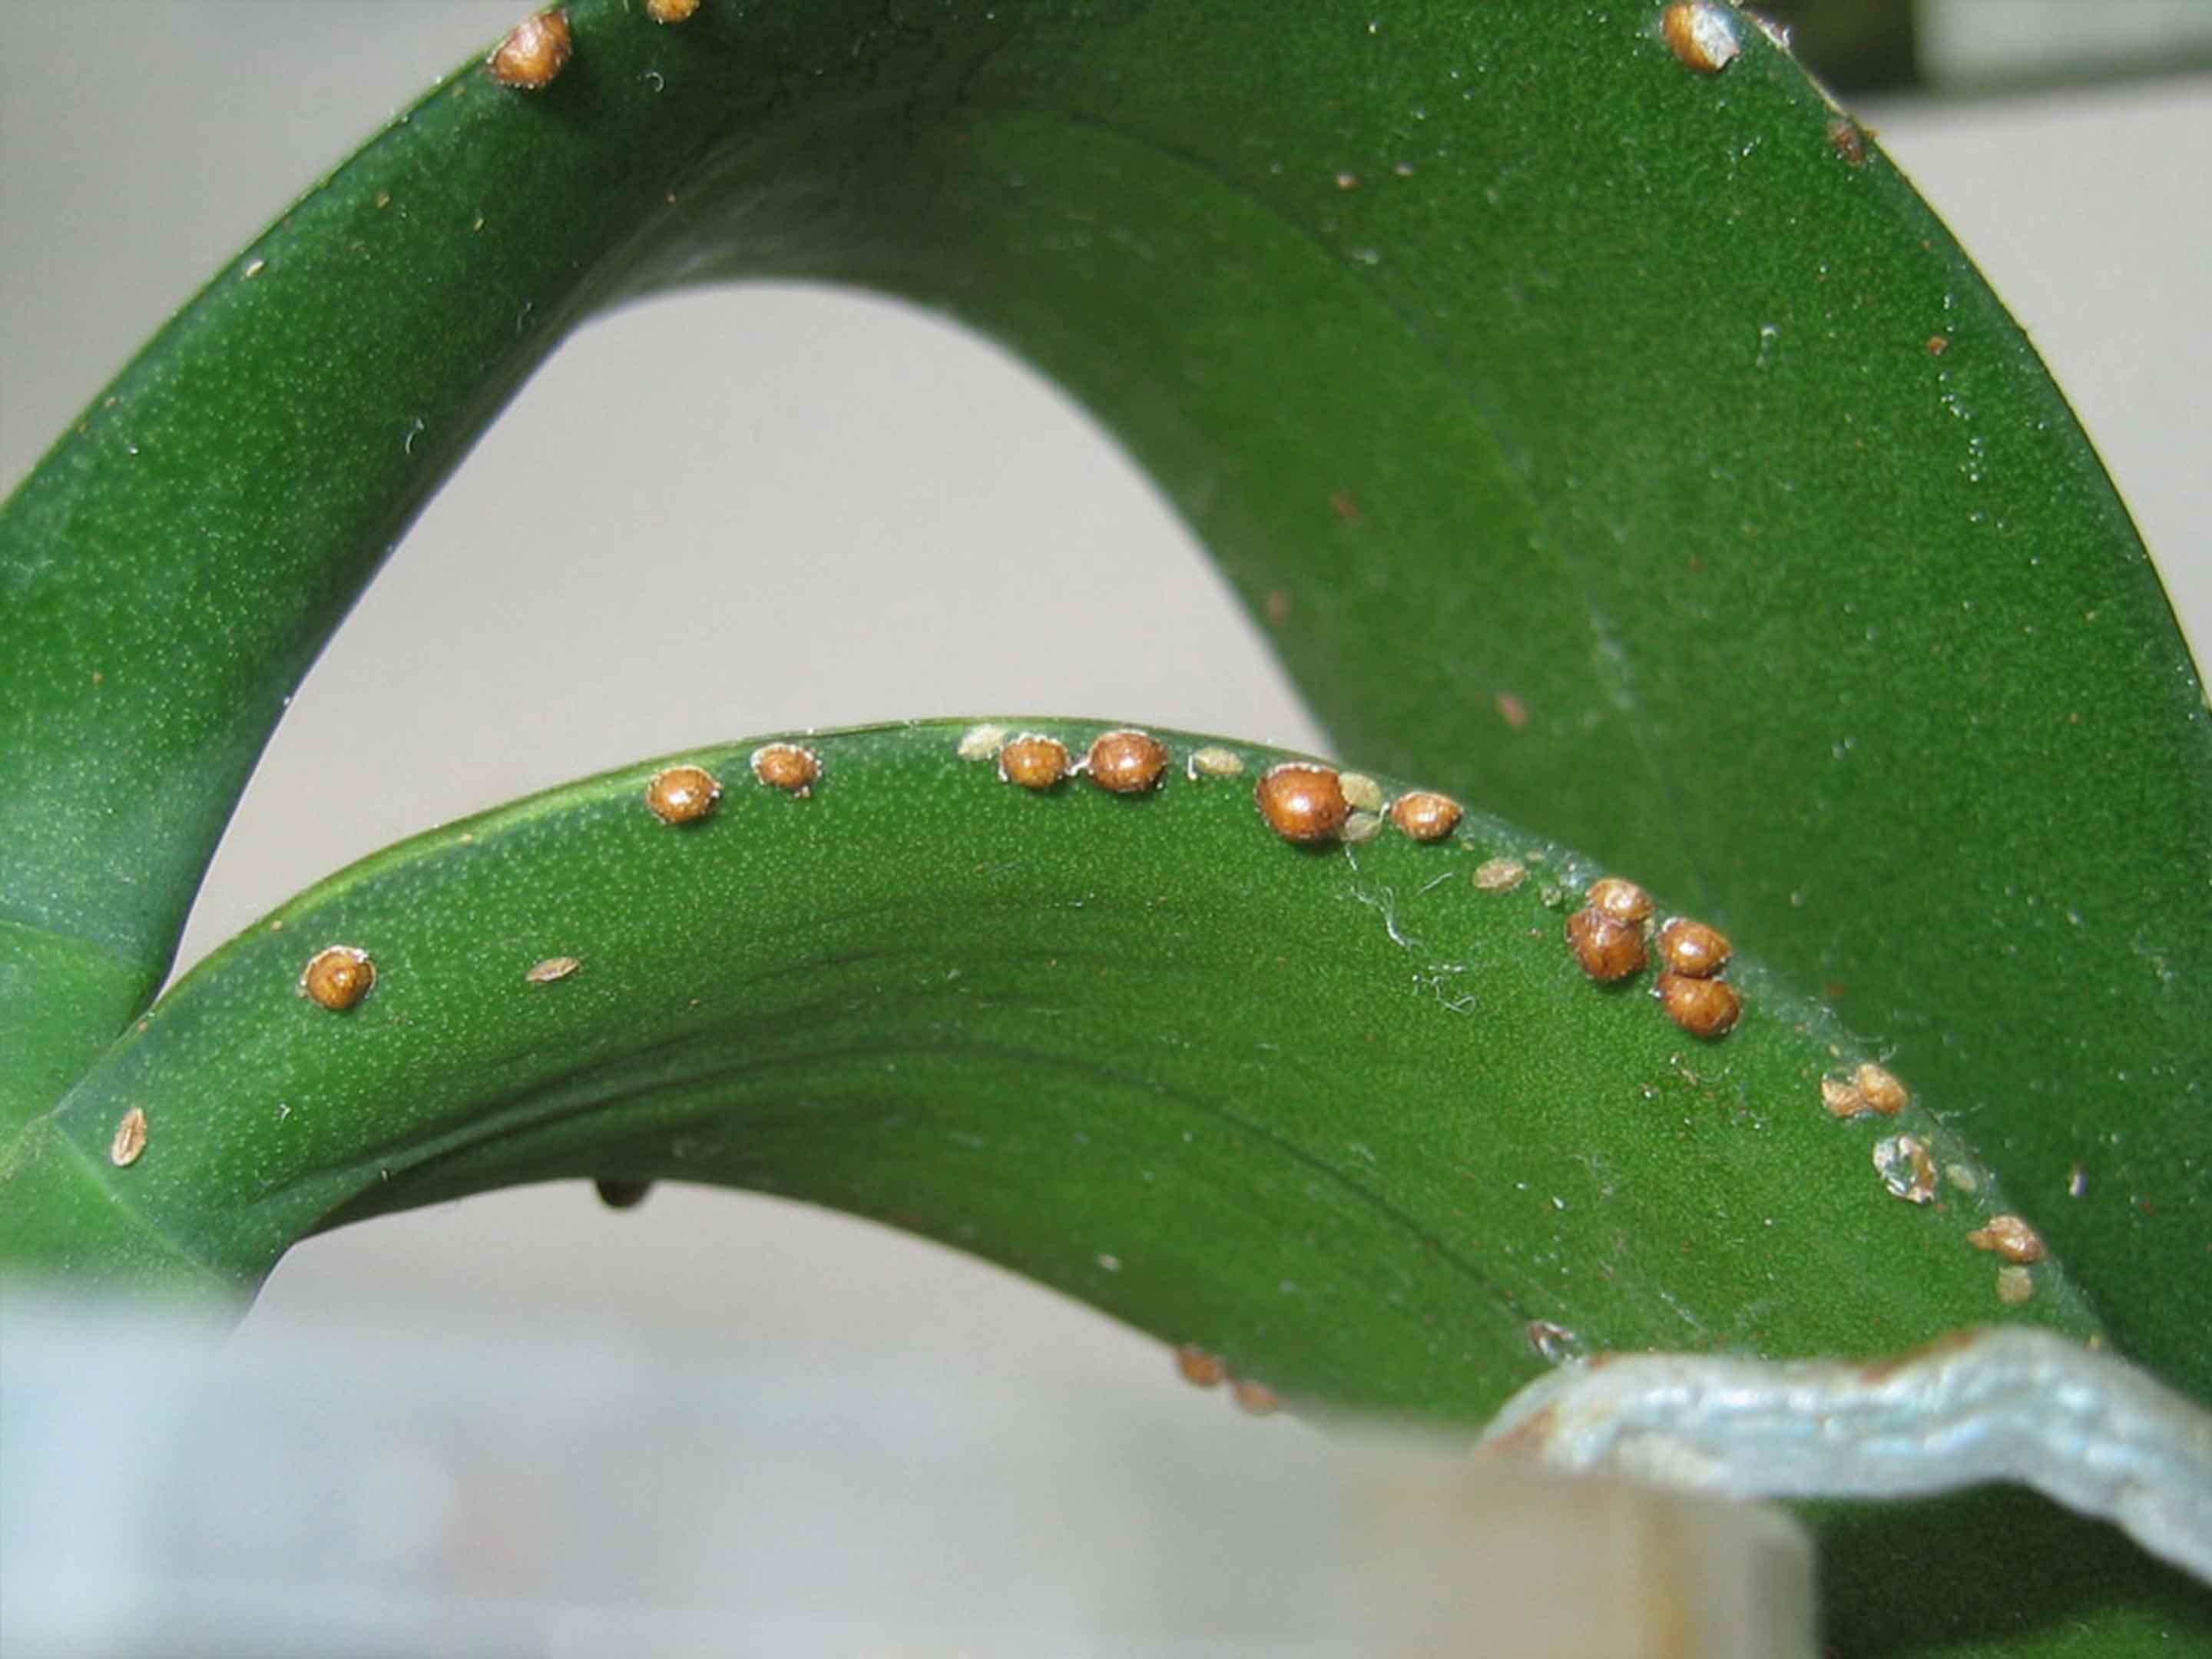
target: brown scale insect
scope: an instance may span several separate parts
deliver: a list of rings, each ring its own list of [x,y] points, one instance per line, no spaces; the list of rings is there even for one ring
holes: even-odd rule
[[[1740,994],[1723,979],[1695,977],[1667,970],[1659,975],[1655,990],[1667,1013],[1681,1028],[1699,1038],[1712,1039],[1723,1036],[1735,1025],[1742,1012]]]
[[[1186,1345],[1176,1348],[1175,1358],[1178,1373],[1185,1381],[1196,1387],[1208,1389],[1217,1387],[1228,1378],[1228,1367],[1219,1357],[1194,1346]]]
[[[664,823],[678,824],[701,820],[714,811],[723,793],[720,781],[703,768],[688,763],[666,768],[654,775],[647,786],[645,797],[647,806]]]
[[[2043,1260],[2047,1249],[2037,1231],[2020,1215],[2001,1214],[1990,1218],[1984,1226],[1967,1234],[1967,1242],[1977,1249],[1993,1251],[2009,1262],[2021,1265]]]
[[[333,945],[320,951],[306,963],[298,982],[299,994],[330,1011],[344,1012],[356,1006],[367,996],[376,981],[376,969],[367,951],[352,946]]]
[[[821,775],[819,755],[811,749],[786,742],[775,742],[758,747],[750,757],[750,764],[757,780],[763,784],[804,798]]]
[[[1054,787],[1069,775],[1073,763],[1066,745],[1052,737],[1033,732],[1023,732],[1004,744],[998,754],[998,768],[1000,779],[1027,789],[1041,792]]]
[[[573,52],[573,36],[566,11],[558,9],[527,16],[513,27],[487,60],[492,78],[501,85],[521,90],[539,90],[550,85],[568,64]]]
[[[1853,1077],[1853,1083],[1858,1095],[1868,1108],[1884,1115],[1893,1116],[1902,1112],[1910,1101],[1910,1092],[1897,1077],[1881,1066],[1867,1061],[1857,1067]]]
[[[644,0],[644,9],[647,16],[655,22],[665,25],[678,23],[689,20],[698,9],[702,0]]]
[[[1639,926],[1623,921],[1592,906],[1570,915],[1564,933],[1581,968],[1592,979],[1602,983],[1613,983],[1635,974],[1646,964],[1646,950]]]
[[[1247,1379],[1239,1379],[1232,1384],[1232,1395],[1237,1406],[1250,1415],[1261,1416],[1272,1414],[1280,1408],[1282,1402],[1279,1395],[1267,1385]]]
[[[1262,817],[1279,836],[1295,843],[1310,844],[1333,839],[1344,827],[1352,810],[1336,771],[1327,767],[1296,762],[1278,764],[1264,773],[1255,787],[1255,800]]]
[[[1694,3],[1669,4],[1662,15],[1662,30],[1668,46],[1680,61],[1702,74],[1717,74],[1738,56],[1741,47],[1724,10],[1706,0],[1698,0]]]
[[[1654,905],[1648,893],[1638,884],[1619,877],[1606,876],[1591,884],[1585,895],[1585,905],[1615,921],[1638,927],[1653,915]]]
[[[1463,816],[1460,804],[1447,796],[1431,791],[1413,791],[1399,798],[1390,809],[1391,820],[1401,832],[1416,842],[1429,842],[1443,839],[1450,834]]]
[[[1120,729],[1100,734],[1090,746],[1084,769],[1093,783],[1111,793],[1130,795],[1146,793],[1157,787],[1166,771],[1170,757],[1167,747],[1149,733],[1133,729]]]
[[[1687,918],[1672,918],[1662,927],[1657,939],[1658,953],[1664,966],[1672,972],[1696,978],[1710,978],[1721,973],[1733,951],[1729,939],[1710,926]]]

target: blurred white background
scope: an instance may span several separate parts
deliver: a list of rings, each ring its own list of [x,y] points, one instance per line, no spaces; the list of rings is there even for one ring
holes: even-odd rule
[[[1018,710],[1119,715],[1317,748],[1322,740],[1177,522],[1086,419],[1019,366],[933,319],[849,295],[757,288],[659,302],[590,325],[541,373],[427,514],[306,684],[243,804],[185,943],[187,963],[271,903],[344,860],[434,822],[611,764],[757,730],[923,714]],[[231,251],[410,94],[520,13],[511,0],[88,0],[69,6],[0,0],[0,487],[10,487],[134,346]],[[310,1242],[278,1270],[242,1339],[275,1343],[317,1326],[514,1323],[629,1343],[840,1365],[981,1368],[1081,1391],[1165,1388],[1170,1368],[1158,1346],[1006,1274],[890,1232],[777,1201],[664,1188],[639,1212],[611,1215],[580,1185],[483,1198]],[[2099,444],[2202,642],[2212,641],[2211,493],[2202,393],[2212,371],[2212,80],[2166,79],[1949,106],[1900,100],[1861,111],[1976,255],[2037,340]],[[1071,633],[1040,647],[1009,610],[1043,590],[1073,611],[1135,580],[1157,595],[1149,635],[1096,652]],[[748,610],[771,605],[811,625],[725,643]]]

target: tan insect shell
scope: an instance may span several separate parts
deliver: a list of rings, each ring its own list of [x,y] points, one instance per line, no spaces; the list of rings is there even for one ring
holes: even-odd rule
[[[335,945],[317,953],[304,967],[299,982],[300,994],[329,1011],[343,1012],[355,1007],[366,997],[374,983],[377,973],[368,953],[356,947]]]
[[[1671,971],[1693,977],[1711,977],[1723,971],[1733,951],[1728,938],[1709,926],[1684,917],[1670,920],[1660,931],[1657,942],[1661,959]]]
[[[1587,906],[1620,922],[1640,925],[1653,914],[1654,905],[1648,893],[1638,884],[1620,877],[1606,876],[1591,884],[1584,897]]]
[[[1157,787],[1170,760],[1167,747],[1148,733],[1133,729],[1121,729],[1103,733],[1094,740],[1086,757],[1085,769],[1092,782],[1108,792],[1121,794],[1142,794]]]
[[[752,753],[750,763],[756,777],[764,785],[802,795],[807,794],[822,773],[819,758],[814,750],[795,744],[779,742],[762,745]]]
[[[1331,839],[1343,829],[1352,811],[1337,773],[1330,768],[1300,763],[1285,763],[1272,768],[1261,777],[1255,789],[1255,800],[1264,819],[1279,836],[1292,842],[1310,843]]]
[[[1426,842],[1440,840],[1449,835],[1462,816],[1462,808],[1448,796],[1428,791],[1414,791],[1400,797],[1391,808],[1390,817],[1398,829],[1413,841]]]
[[[1741,1012],[1741,996],[1726,981],[1715,978],[1698,978],[1671,971],[1661,973],[1656,988],[1668,1015],[1691,1035],[1709,1039],[1723,1036],[1736,1024]]]
[[[1572,914],[1565,923],[1565,936],[1583,970],[1595,981],[1609,983],[1632,975],[1645,965],[1646,952],[1640,928],[1591,907]]]
[[[722,794],[721,786],[710,772],[696,765],[684,764],[665,768],[650,779],[644,795],[648,807],[663,822],[674,824],[698,821],[714,811]]]
[[[573,38],[566,10],[556,9],[528,16],[514,27],[489,59],[491,76],[499,84],[523,90],[540,90],[553,82],[568,62],[573,50]]]
[[[999,771],[1003,780],[1034,792],[1049,789],[1061,781],[1071,771],[1071,757],[1065,744],[1050,736],[1024,732],[1006,744],[999,752]]]

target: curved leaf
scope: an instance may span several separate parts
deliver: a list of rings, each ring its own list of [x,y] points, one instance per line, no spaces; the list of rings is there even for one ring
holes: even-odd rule
[[[1753,28],[1720,77],[1676,63],[1646,14],[1541,5],[1368,17],[1247,9],[948,8],[921,21],[829,4],[795,14],[714,8],[670,30],[611,3],[573,7],[577,58],[548,91],[525,98],[465,70],[302,201],[173,325],[9,504],[0,547],[19,605],[6,691],[37,740],[10,750],[0,813],[13,853],[9,942],[39,952],[0,981],[26,1042],[59,1044],[21,1103],[33,1109],[159,977],[191,886],[284,692],[434,481],[568,321],[627,291],[720,273],[784,271],[864,281],[947,305],[1012,341],[1109,415],[1258,603],[1346,747],[1462,787],[1706,904],[1895,1049],[1949,1111],[1976,1114],[2034,1218],[2064,1241],[2125,1344],[2202,1394],[2212,1293],[2202,1273],[2139,1270],[2201,1254],[2212,1127],[2191,1099],[2212,1024],[2203,982],[2177,968],[2212,949],[2202,890],[2212,835],[2206,727],[2185,653],[2116,501],[2025,343],[1910,191]],[[23,987],[60,956],[103,965],[94,1025],[24,1010]]]
[[[1120,797],[1076,776],[1042,792],[1016,787],[956,726],[927,723],[803,737],[822,774],[803,795],[756,781],[748,744],[681,757],[723,781],[716,811],[673,826],[647,810],[648,766],[605,775],[424,836],[359,864],[274,913],[184,979],[36,1130],[48,1150],[10,1182],[9,1255],[99,1272],[91,1229],[59,1224],[39,1190],[173,1247],[181,1273],[252,1287],[294,1241],[324,1225],[526,1179],[682,1177],[787,1193],[872,1215],[998,1260],[1169,1336],[1218,1341],[1238,1369],[1292,1396],[1474,1422],[1561,1352],[1655,1346],[1802,1354],[1911,1345],[1966,1323],[2024,1316],[2088,1335],[2097,1328],[2056,1262],[2035,1267],[2030,1303],[2000,1301],[1996,1263],[1966,1235],[2007,1200],[1969,1151],[1921,1109],[1840,1121],[1823,1103],[1823,1075],[1864,1059],[1833,1021],[1747,963],[1729,965],[1747,1010],[1734,1032],[1701,1041],[1662,1011],[1649,972],[1601,988],[1583,974],[1562,933],[1594,872],[1564,850],[1476,815],[1433,844],[1382,825],[1358,844],[1293,845],[1255,807],[1255,778],[1282,756],[1237,747],[1234,777],[1190,761],[1206,740],[1165,732],[1179,768],[1152,793]],[[367,952],[375,979],[359,1005],[336,1012],[301,994],[303,967],[333,945]],[[1928,1143],[1928,1203],[1894,1196],[1871,1150],[1902,1130]],[[143,1148],[116,1165],[115,1137],[133,1112]],[[1081,756],[1097,727],[1044,724]]]

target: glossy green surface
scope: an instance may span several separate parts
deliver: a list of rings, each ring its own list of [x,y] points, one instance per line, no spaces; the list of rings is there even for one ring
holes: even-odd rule
[[[695,824],[664,824],[645,804],[653,765],[625,769],[435,831],[360,864],[274,913],[189,975],[33,1132],[63,1142],[147,1237],[250,1286],[297,1237],[329,1224],[530,1178],[690,1178],[791,1194],[876,1216],[1003,1261],[1172,1339],[1203,1341],[1293,1398],[1475,1421],[1543,1365],[1529,1322],[1555,1323],[1557,1349],[1712,1346],[1793,1354],[1905,1347],[1966,1323],[2020,1316],[2090,1334],[2096,1328],[2055,1263],[2019,1310],[1997,1301],[1995,1263],[1963,1235],[2008,1202],[1990,1173],[1924,1112],[1838,1121],[1820,1103],[1821,1074],[1867,1057],[1826,1015],[1741,961],[1728,970],[1747,1009],[1733,1033],[1704,1042],[1666,1017],[1647,973],[1607,988],[1584,975],[1562,933],[1594,871],[1498,821],[1470,816],[1446,842],[1421,845],[1389,826],[1359,845],[1293,846],[1262,821],[1253,782],[1279,755],[1241,748],[1242,776],[1190,775],[1190,736],[1165,732],[1177,765],[1153,794],[1120,798],[1079,777],[1036,793],[957,753],[964,725],[930,723],[811,736],[823,776],[804,798],[757,782],[747,744],[684,756],[723,781],[720,808]],[[1870,1158],[1877,1140],[1917,1133],[1954,1176],[1924,1206],[1892,1195]],[[368,951],[376,980],[357,1007],[334,1012],[299,994],[304,964],[331,944]],[[42,1226],[7,1251],[96,1274],[64,1231]],[[145,1152],[118,1170],[109,1143],[131,1109],[146,1115]],[[1486,892],[1472,872],[1492,857],[1521,860],[1527,879]],[[1045,722],[1079,757],[1099,727]]]
[[[1723,74],[1699,76],[1668,52],[1648,5],[708,5],[659,28],[614,0],[573,7],[576,60],[550,90],[520,94],[470,67],[298,204],[167,328],[0,511],[0,1107],[33,1124],[12,1153],[11,1250],[100,1272],[260,1273],[311,1225],[494,1180],[652,1172],[605,1163],[605,1121],[538,1118],[595,1098],[594,1058],[658,1032],[668,1084],[617,1140],[719,1178],[817,1182],[821,1196],[884,1213],[920,1165],[932,1195],[896,1218],[958,1238],[1170,1334],[1203,1335],[1297,1391],[1447,1415],[1482,1410],[1515,1372],[1500,1356],[1556,1298],[1607,1341],[1688,1341],[1640,1293],[1684,1296],[1711,1340],[1864,1350],[1963,1311],[1980,1291],[1867,1257],[1842,1188],[1756,1166],[1768,1204],[1712,1200],[1711,1148],[1662,1135],[1608,1091],[1652,1061],[1632,1024],[1575,1053],[1571,1019],[1533,1060],[1409,1038],[1403,947],[1310,917],[1294,1001],[1206,951],[1238,904],[1077,909],[1096,847],[1073,839],[1049,865],[1073,940],[1090,928],[1131,989],[993,981],[1086,1034],[1082,1065],[1018,1046],[866,1054],[870,1009],[966,1026],[972,994],[910,976],[973,963],[979,975],[994,892],[894,859],[781,994],[696,1036],[663,976],[601,1002],[602,975],[560,982],[540,1054],[462,992],[408,1015],[406,975],[335,1030],[267,1027],[264,994],[299,970],[283,935],[235,945],[39,1118],[139,1012],[160,981],[191,888],[291,684],[427,495],[556,341],[593,307],[718,276],[796,273],[871,284],[939,305],[1001,337],[1080,392],[1163,483],[1276,636],[1346,753],[1457,789],[1724,924],[1966,1131],[2117,1340],[2200,1396],[2212,1389],[2212,764],[2200,689],[2138,544],[2079,432],[2017,330],[1872,145],[1750,27]],[[1350,1194],[1359,1186],[1232,1183],[1234,1135],[1176,1189],[1212,1206],[1212,1267],[1133,1268],[1166,1202],[1095,1206],[1072,1138],[1146,1099],[1097,1054],[1140,1016],[1170,1032],[1141,1066],[1200,1100],[1241,1102],[1272,1070],[1241,1078],[1233,1047],[1279,1021],[1283,1038],[1360,1034],[1303,1066],[1286,1105],[1305,1136],[1387,1163],[1440,1237],[1432,1173],[1482,1148],[1569,1207],[1522,1217],[1499,1194],[1479,1273],[1452,1278]],[[416,925],[399,960],[465,944],[486,910],[437,897],[466,860],[404,855],[301,903],[376,902]],[[210,1103],[207,1135],[174,1145],[168,1109],[112,1203],[105,1139],[127,1079]],[[447,1103],[444,1127],[352,1115],[298,1134],[272,1079]],[[1019,1092],[988,1183],[933,1140],[980,1076]],[[1582,1166],[1528,1115],[1642,1126],[1615,1175]],[[654,945],[643,887],[685,842],[603,870],[638,895],[617,954]],[[1358,1318],[1302,1319],[1298,1297],[1255,1284],[1358,1285]],[[586,787],[507,833],[591,823],[618,803]],[[1646,1280],[1620,1260],[1694,1219],[1692,1247]],[[1454,1115],[1438,1075],[1499,1086],[1486,1119]],[[945,823],[922,772],[887,785],[896,810]],[[712,1103],[754,1132],[719,1139],[678,1121]],[[1832,1310],[1804,1287],[1879,1262]],[[725,873],[726,897],[773,887],[767,865]],[[1206,854],[1231,884],[1258,879],[1225,842]],[[1469,1329],[1435,1334],[1421,1309],[1465,1306]]]

